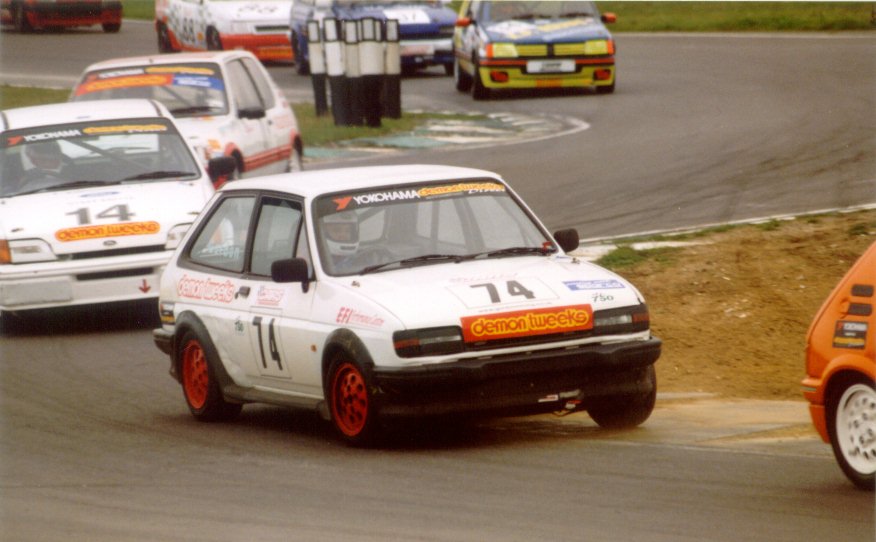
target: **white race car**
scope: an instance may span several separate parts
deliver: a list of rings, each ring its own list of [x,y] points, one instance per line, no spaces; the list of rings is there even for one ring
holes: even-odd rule
[[[246,49],[264,61],[293,61],[290,39],[289,18],[293,0],[155,0],[155,27],[158,39],[158,50],[162,52]]]
[[[159,103],[147,100],[121,100],[102,103],[100,108],[91,103],[67,103],[11,109],[0,112],[0,305],[0,311],[11,312],[42,308],[154,298],[158,293],[158,277],[185,232],[214,191],[210,178],[175,125],[171,114]],[[227,157],[210,164],[223,172],[234,166]]]
[[[655,364],[662,342],[650,334],[648,307],[634,286],[608,270],[566,254],[579,245],[575,229],[549,233],[498,175],[487,171],[443,166],[392,166],[327,170],[227,183],[213,198],[181,244],[162,277],[159,306],[163,326],[152,333],[157,346],[170,357],[171,373],[180,382],[191,414],[203,421],[236,417],[245,402],[262,402],[315,409],[333,422],[339,437],[354,444],[369,443],[380,431],[384,418],[466,414],[502,414],[586,410],[599,425],[614,427],[636,426],[650,417],[656,398]]]
[[[177,124],[205,161],[218,156],[233,156],[237,162],[234,178],[302,170],[303,144],[295,115],[282,92],[259,61],[251,53],[244,51],[211,52],[122,58],[99,62],[87,67],[71,94],[70,101],[130,98],[151,98],[162,102],[177,119]]]

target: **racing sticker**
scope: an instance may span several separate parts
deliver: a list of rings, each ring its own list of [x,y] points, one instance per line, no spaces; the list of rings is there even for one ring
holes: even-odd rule
[[[179,297],[184,298],[195,299],[207,301],[216,301],[224,303],[230,303],[234,298],[235,284],[228,279],[221,281],[210,279],[196,279],[185,275],[177,282],[177,293]]]
[[[615,279],[601,279],[597,280],[587,280],[565,281],[563,283],[569,290],[574,291],[594,290],[613,289],[621,289],[625,288],[623,283]]]
[[[868,326],[867,322],[838,321],[836,323],[833,341],[833,348],[861,349],[865,349]]]
[[[593,311],[591,305],[575,305],[561,307],[523,310],[486,315],[463,317],[461,321],[464,340],[468,342],[475,342],[529,336],[588,330],[593,327]]]
[[[505,305],[557,299],[557,295],[541,280],[533,277],[523,277],[514,279],[490,281],[473,281],[462,284],[450,286],[448,289],[469,308],[476,308],[501,304]]]
[[[160,229],[160,223],[153,221],[146,222],[135,222],[116,224],[92,225],[62,229],[55,232],[55,238],[61,242],[66,242],[111,237],[116,237],[140,235],[150,235],[159,233]]]
[[[325,209],[323,214],[330,212],[339,212],[361,206],[390,203],[397,201],[407,201],[439,197],[452,195],[485,192],[504,192],[506,188],[502,184],[489,181],[475,181],[473,182],[462,182],[445,185],[426,186],[419,188],[378,191],[334,198],[330,201],[335,205],[333,209]]]

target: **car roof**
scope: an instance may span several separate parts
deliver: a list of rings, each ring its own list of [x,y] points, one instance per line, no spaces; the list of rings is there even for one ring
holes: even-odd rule
[[[310,199],[329,193],[366,190],[372,188],[405,185],[436,181],[454,182],[479,179],[489,179],[504,182],[498,174],[485,170],[452,166],[420,164],[406,165],[355,167],[307,171],[253,178],[226,183],[220,191],[250,190],[257,189],[292,193]]]
[[[99,107],[95,107],[94,102],[85,101],[75,102],[67,102],[9,109],[0,112],[0,131],[33,127],[50,126],[79,122],[88,122],[131,118],[158,117],[172,118],[166,108],[156,100],[142,99],[120,99],[118,100],[102,100]]]
[[[155,65],[175,64],[197,62],[214,62],[221,63],[233,58],[248,57],[256,59],[253,54],[245,50],[229,50],[223,51],[188,52],[169,54],[161,54],[114,58],[91,64],[84,71],[91,71],[112,68],[135,66],[150,64]]]

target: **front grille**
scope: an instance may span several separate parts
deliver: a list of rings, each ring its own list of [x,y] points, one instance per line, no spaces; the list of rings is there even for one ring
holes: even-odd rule
[[[134,247],[75,253],[71,255],[69,259],[74,260],[83,260],[97,258],[114,257],[141,254],[156,253],[163,252],[167,249],[162,245],[149,245],[151,246]]]
[[[257,25],[255,28],[257,32],[270,33],[282,33],[291,31],[289,25]]]
[[[117,278],[122,278],[142,276],[148,276],[154,274],[154,268],[150,267],[144,267],[140,268],[128,269],[114,271],[87,273],[79,274],[75,276],[77,281],[86,281],[101,280]]]
[[[585,51],[585,43],[575,43],[555,44],[553,47],[555,57],[556,56],[584,55]]]
[[[516,46],[517,52],[519,56],[530,57],[543,57],[548,55],[548,46],[543,44],[529,45],[523,44]]]

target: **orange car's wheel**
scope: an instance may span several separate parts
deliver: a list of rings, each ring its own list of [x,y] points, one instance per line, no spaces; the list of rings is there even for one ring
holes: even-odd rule
[[[829,393],[827,404],[827,416],[828,432],[836,460],[845,474],[857,487],[873,491],[876,486],[876,389],[872,380],[861,375],[850,378]]]
[[[340,437],[349,443],[358,445],[370,443],[376,435],[378,425],[376,421],[377,414],[366,376],[356,363],[341,355],[334,360],[328,372],[328,399],[331,412],[332,422]]]
[[[189,332],[184,335],[179,352],[179,366],[183,391],[187,403],[191,412],[196,419],[203,421],[220,421],[232,419],[240,413],[242,405],[225,401],[214,375],[214,371],[204,343],[194,332]]]

